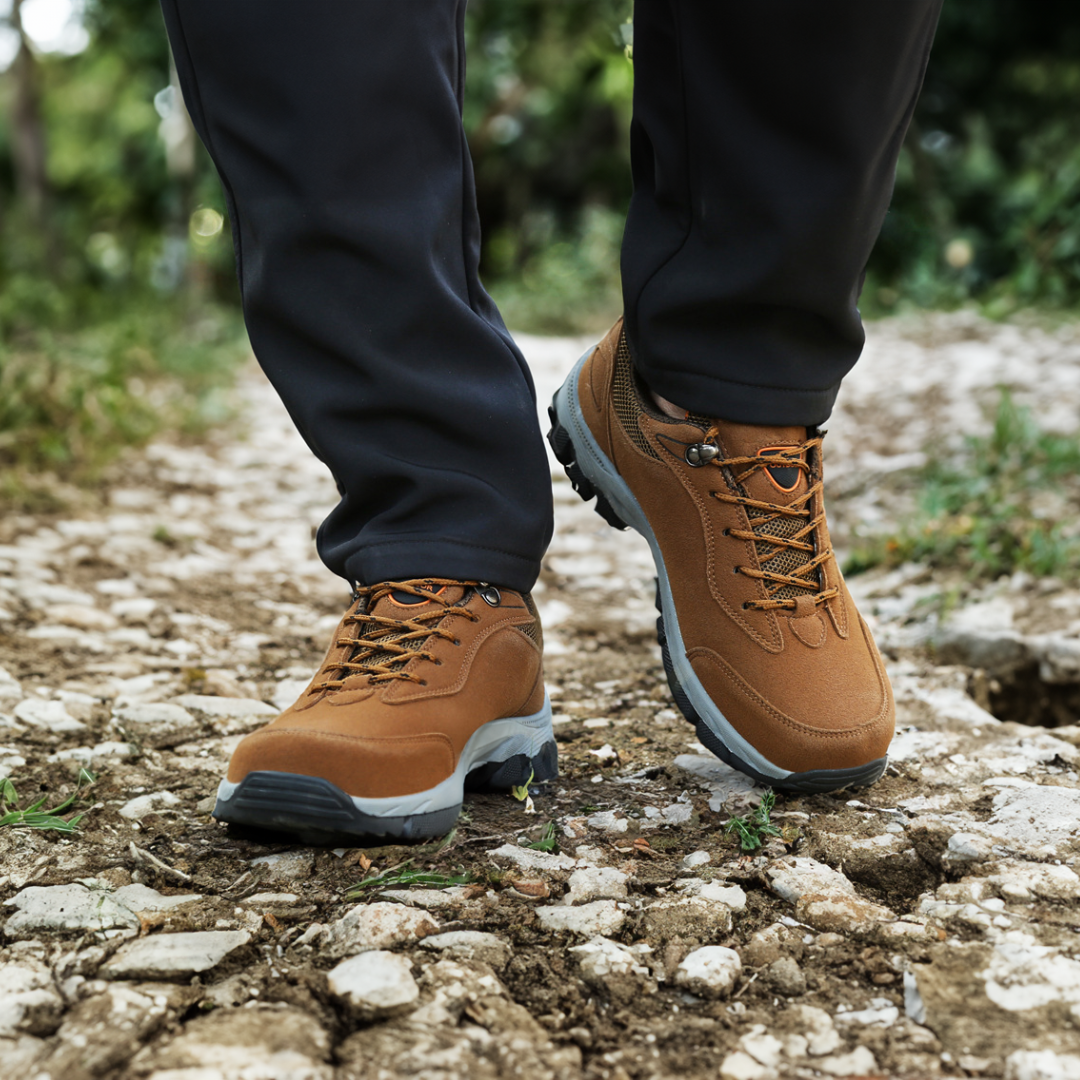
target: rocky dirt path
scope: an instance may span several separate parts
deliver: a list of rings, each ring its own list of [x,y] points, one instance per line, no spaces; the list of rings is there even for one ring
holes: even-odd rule
[[[23,807],[44,795],[47,809],[75,790],[82,767],[98,776],[76,805],[87,812],[75,835],[0,826],[0,1077],[316,1080],[383,1077],[557,1078],[897,1076],[1080,1077],[1080,783],[1076,769],[1080,736],[1080,591],[1018,575],[979,592],[946,619],[931,601],[947,587],[915,565],[853,582],[888,656],[898,700],[899,730],[887,776],[870,791],[778,800],[771,816],[781,833],[746,855],[723,827],[765,794],[706,753],[669,701],[653,636],[652,571],[643,541],[607,528],[556,473],[557,531],[537,594],[543,616],[563,775],[534,795],[535,814],[509,796],[472,796],[454,834],[421,848],[314,849],[230,832],[208,817],[217,783],[235,741],[292,700],[311,673],[348,597],[314,557],[311,531],[336,498],[330,480],[302,446],[268,386],[252,371],[240,385],[244,424],[197,448],[157,445],[123,465],[101,513],[0,521],[0,776],[8,776]],[[1080,397],[1080,333],[988,325],[962,315],[877,325],[827,440],[837,540],[895,515],[881,479],[979,427],[999,384],[1010,385],[1052,425],[1075,428]],[[524,338],[545,402],[582,343]],[[405,868],[440,875],[418,885],[360,882]]]

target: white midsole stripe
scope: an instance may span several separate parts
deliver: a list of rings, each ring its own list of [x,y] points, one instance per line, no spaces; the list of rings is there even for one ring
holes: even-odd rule
[[[434,787],[414,794],[382,798],[350,797],[357,810],[376,817],[397,817],[433,812],[460,805],[463,799],[465,776],[474,769],[490,762],[502,762],[521,754],[536,758],[545,743],[554,741],[550,700],[545,692],[544,706],[540,711],[529,716],[502,719],[490,722],[477,729],[467,742],[454,773]],[[243,781],[233,783],[222,779],[217,795],[218,800],[227,801],[233,797]]]

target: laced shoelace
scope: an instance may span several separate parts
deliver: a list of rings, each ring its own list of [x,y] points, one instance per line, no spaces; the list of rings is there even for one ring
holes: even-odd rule
[[[840,594],[836,587],[824,588],[820,567],[834,556],[831,547],[815,554],[814,533],[825,520],[824,511],[812,517],[810,506],[824,486],[820,479],[810,483],[807,491],[787,505],[771,503],[724,491],[710,493],[720,501],[746,508],[752,526],[750,530],[731,528],[725,531],[725,535],[760,545],[768,544],[774,550],[758,556],[760,567],[736,566],[736,572],[763,581],[768,595],[764,600],[749,600],[743,606],[748,610],[796,609],[796,596],[778,597],[777,593],[789,588],[805,590],[817,606]],[[809,460],[812,452],[821,447],[823,438],[819,435],[786,452],[772,454],[713,459],[712,464],[728,469],[737,487],[757,471],[770,467],[797,468],[807,475],[808,482],[814,480]],[[768,569],[768,564],[787,551],[796,551],[810,556],[794,573],[781,573]],[[803,520],[805,524],[790,536],[776,535],[762,531],[764,526],[779,519]],[[712,426],[702,441],[715,446],[720,428]]]
[[[356,607],[343,621],[343,627],[354,625],[359,628],[353,637],[339,636],[336,646],[350,649],[346,660],[328,664],[326,671],[327,677],[337,672],[344,673],[335,679],[329,677],[312,687],[312,693],[342,688],[347,677],[358,673],[370,676],[371,684],[396,680],[426,684],[426,680],[415,674],[402,670],[411,659],[419,658],[438,664],[442,662],[421,645],[434,637],[457,643],[457,638],[449,628],[436,625],[449,615],[464,617],[474,623],[480,618],[462,605],[462,601],[445,601],[433,591],[445,586],[479,587],[481,582],[434,578],[425,580],[422,588],[406,582],[385,582],[372,586],[358,586],[354,592]],[[409,618],[399,618],[369,613],[391,592],[406,593],[437,604],[437,608]]]

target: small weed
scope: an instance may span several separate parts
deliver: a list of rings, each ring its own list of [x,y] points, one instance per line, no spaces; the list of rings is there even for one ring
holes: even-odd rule
[[[519,801],[526,801],[529,797],[529,787],[532,783],[535,775],[534,771],[530,771],[530,775],[524,785],[514,786],[511,791],[514,798]]]
[[[531,814],[535,813],[535,807],[530,793],[529,788],[533,781],[535,773],[532,769],[529,776],[524,785],[516,786],[512,787],[511,792],[513,798],[525,804],[524,809],[526,814]]]
[[[47,794],[24,809],[19,809],[17,792],[9,777],[0,780],[0,827],[28,828],[72,834],[76,831],[85,811],[66,819],[60,816],[71,808],[84,790],[96,781],[95,775],[82,767],[79,772],[75,791],[56,806],[48,810],[41,810],[48,799]]]
[[[1080,574],[1080,533],[1074,508],[1080,493],[1075,480],[1080,473],[1080,437],[1043,432],[1028,409],[1017,406],[1008,391],[1002,390],[990,435],[968,438],[959,457],[951,462],[934,461],[921,473],[917,512],[898,532],[868,538],[858,546],[844,568],[851,574],[878,565],[892,566],[913,560],[934,567],[959,567],[973,579],[988,579],[1022,569],[1036,576],[1054,576],[1075,580]]]
[[[557,851],[558,845],[557,835],[555,822],[551,821],[545,827],[539,839],[533,842],[522,845],[530,849],[549,853]]]
[[[360,882],[349,891],[348,898],[355,898],[367,890],[374,888],[407,887],[419,886],[438,889],[467,884],[472,881],[472,875],[467,872],[455,875],[408,868],[407,866],[375,875]]]
[[[579,809],[579,813],[584,814],[591,814],[599,811],[601,808],[594,804],[587,803],[582,805]]]
[[[770,790],[765,792],[760,803],[749,814],[733,817],[724,826],[724,833],[736,836],[742,852],[752,852],[758,850],[767,838],[781,835],[781,830],[771,823],[770,814],[776,800],[775,793]]]

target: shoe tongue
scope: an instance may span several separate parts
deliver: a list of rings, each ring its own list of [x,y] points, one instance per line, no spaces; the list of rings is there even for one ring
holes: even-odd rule
[[[776,457],[778,465],[757,469],[740,484],[750,498],[785,505],[807,492],[808,474],[797,466],[783,463],[785,456],[798,449],[807,439],[807,429],[801,426],[768,427],[724,422],[720,426],[720,439],[725,457],[749,457],[753,456]],[[734,471],[736,475],[745,470],[735,467]],[[798,455],[801,460],[804,456],[804,452]]]
[[[435,585],[419,579],[405,583],[418,589],[431,594],[439,600],[429,599],[401,589],[394,589],[379,599],[371,613],[396,618],[407,619],[437,607],[442,608],[446,603],[455,604],[465,596],[466,587],[459,585]]]

